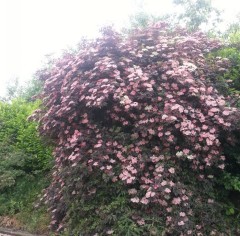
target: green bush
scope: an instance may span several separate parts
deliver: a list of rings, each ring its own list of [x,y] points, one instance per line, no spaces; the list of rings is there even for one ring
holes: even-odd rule
[[[40,101],[30,102],[23,98],[19,98],[11,101],[0,102],[0,217],[2,216],[13,217],[20,224],[21,228],[36,233],[46,231],[49,220],[46,209],[42,207],[38,209],[34,208],[34,204],[38,199],[41,192],[44,188],[48,186],[49,179],[48,174],[51,167],[51,148],[43,142],[43,140],[38,136],[37,127],[37,123],[27,120],[28,116],[36,109],[40,106]]]
[[[225,85],[225,91],[226,95],[233,94],[240,94],[240,52],[238,48],[234,47],[227,47],[220,50],[216,53],[218,56],[223,57],[228,59],[231,66],[230,67],[222,76],[218,77],[218,82],[220,82]]]
[[[3,144],[5,143],[0,143],[0,151],[1,155],[0,162],[0,191],[5,189],[5,188],[13,186],[15,183],[17,178],[23,175],[24,175],[23,166],[24,168],[24,159],[27,157],[20,151],[15,151],[13,147]]]
[[[0,102],[0,143],[5,146],[11,147],[12,152],[15,154],[20,152],[24,153],[23,157],[20,162],[25,162],[21,164],[21,170],[26,172],[30,172],[49,169],[51,165],[50,163],[51,157],[51,148],[47,147],[38,135],[36,123],[27,121],[28,116],[40,105],[40,101],[31,102],[27,102],[22,99],[16,99],[8,103],[6,102]],[[0,149],[0,160],[4,158],[4,151]],[[18,161],[16,158],[16,164]],[[13,160],[14,163],[14,157]]]
[[[226,157],[226,167],[224,171],[218,175],[217,182],[219,186],[217,193],[218,198],[221,203],[224,210],[223,213],[225,216],[226,222],[229,222],[232,226],[232,228],[237,228],[237,225],[239,225],[240,211],[240,172],[239,174],[240,166],[240,129],[234,131],[235,140],[226,141],[225,139],[223,151]],[[239,52],[240,44],[240,37],[239,25],[237,24],[229,30],[225,36],[227,44],[212,54],[215,57],[225,58],[228,60],[229,66],[227,70],[222,70],[222,73],[215,77],[213,80],[217,89],[225,96],[231,97],[231,102],[228,104],[236,107],[240,107],[240,50]],[[236,235],[240,232],[232,232],[232,235]]]

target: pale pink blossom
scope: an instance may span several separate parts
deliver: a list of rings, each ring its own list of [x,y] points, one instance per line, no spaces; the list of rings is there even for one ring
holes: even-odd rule
[[[168,216],[167,217],[167,222],[171,222],[172,221],[172,217]]]
[[[172,207],[168,207],[167,209],[166,207],[167,212],[172,212]]]
[[[229,111],[225,110],[224,110],[222,114],[225,116],[229,115],[231,113]]]
[[[156,194],[155,192],[149,191],[148,191],[145,196],[146,196],[146,198],[154,197]]]
[[[148,199],[144,197],[144,198],[141,199],[141,203],[146,205],[147,203],[148,205],[149,201]]]
[[[189,154],[190,150],[188,149],[183,149],[183,151],[184,155],[185,155]]]
[[[178,196],[177,198],[173,198],[172,203],[175,205],[179,205],[181,202],[181,200]]]
[[[145,224],[145,220],[143,219],[139,219],[141,220],[137,220],[138,225],[144,225]]]
[[[155,133],[156,132],[152,129],[150,129],[148,130],[149,134],[154,135]]]
[[[167,181],[163,180],[161,183],[161,186],[163,186],[167,185]]]
[[[130,200],[135,203],[138,203],[139,202],[139,198],[137,197],[133,197],[135,198],[131,198]]]
[[[180,226],[183,226],[185,224],[184,221],[182,221],[178,222],[179,227]]]
[[[94,148],[98,148],[102,146],[102,145],[103,144],[99,143],[95,145],[94,144]]]
[[[159,165],[161,166],[159,166],[154,170],[157,172],[163,172],[164,170],[163,166]]]
[[[176,154],[177,157],[182,157],[183,156],[183,152],[182,151],[178,151]]]
[[[181,212],[178,214],[182,217],[185,217],[186,215],[186,213],[185,212]]]
[[[165,135],[169,136],[171,133],[172,132],[169,131],[165,132]]]
[[[202,128],[203,130],[207,130],[208,128],[208,126],[207,125],[203,125]]]
[[[226,165],[222,164],[218,166],[220,169],[224,169],[226,167],[224,166]]]
[[[167,193],[170,193],[172,191],[168,188],[167,187],[164,191]]]
[[[202,228],[202,226],[200,225],[196,225],[196,227],[198,230]]]
[[[163,120],[165,120],[168,116],[164,114],[162,117]]]
[[[210,204],[214,202],[214,200],[212,199],[208,199],[208,203],[210,203]]]

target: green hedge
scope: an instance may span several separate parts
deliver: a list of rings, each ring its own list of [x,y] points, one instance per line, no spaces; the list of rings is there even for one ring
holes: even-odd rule
[[[37,128],[37,123],[27,120],[28,116],[32,114],[33,111],[39,107],[40,101],[31,102],[27,102],[21,99],[17,99],[8,103],[4,102],[0,102],[0,143],[11,147],[14,152],[23,152],[27,157],[24,158],[24,170],[27,172],[32,172],[38,170],[45,170],[50,168],[51,152],[51,148],[47,147],[38,135]],[[0,149],[0,159],[4,158],[3,157]]]

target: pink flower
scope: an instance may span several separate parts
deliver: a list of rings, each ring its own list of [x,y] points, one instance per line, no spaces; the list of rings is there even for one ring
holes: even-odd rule
[[[210,128],[210,133],[215,133],[216,131],[215,127],[214,129],[213,127],[211,130]]]
[[[212,199],[208,199],[208,203],[210,203],[210,204],[214,202],[214,200]]]
[[[183,156],[183,152],[182,151],[178,151],[176,154],[177,157],[182,157]]]
[[[183,226],[185,224],[184,221],[182,221],[178,222],[179,227],[180,226]]]
[[[140,225],[144,225],[145,223],[144,219],[139,219],[141,220],[137,220],[137,223]]]
[[[175,197],[172,201],[173,204],[175,205],[179,205],[181,202],[181,200],[178,196],[176,199]]]
[[[171,222],[172,221],[172,217],[168,216],[167,217],[167,222]]]
[[[116,182],[118,179],[115,175],[112,179],[113,182]]]
[[[146,198],[154,197],[156,194],[155,192],[149,191],[146,193]]]
[[[161,186],[165,186],[167,183],[168,182],[164,180],[161,182]]]
[[[226,159],[225,156],[220,156],[220,160],[224,160],[223,161]]]
[[[138,203],[139,202],[139,198],[137,197],[133,197],[135,198],[131,198],[130,200],[135,203]]]
[[[178,214],[182,217],[185,217],[186,215],[186,213],[185,212],[181,212]]]
[[[164,191],[167,193],[170,193],[172,191],[168,188],[167,187]]]
[[[202,128],[203,130],[207,130],[208,128],[208,126],[207,125],[203,125]]]
[[[218,108],[212,108],[211,107],[210,112],[214,112],[213,113],[220,111],[219,110]]]
[[[225,105],[225,101],[221,99],[219,101],[218,99],[218,104],[222,106]]]
[[[88,123],[88,119],[86,118],[84,119],[83,119],[81,123],[84,124]]]
[[[176,173],[175,172],[175,169],[171,167],[171,168],[168,169],[168,171],[172,174]]]
[[[129,189],[128,192],[129,194],[133,195],[137,193],[137,190],[133,188],[131,189]]]
[[[169,118],[172,122],[173,121],[177,120],[177,117],[173,116],[169,116],[171,117]]]
[[[226,167],[224,166],[226,165],[222,164],[218,166],[220,169],[224,169]]]
[[[183,153],[186,155],[191,151],[188,149],[183,149]]]
[[[159,166],[154,170],[157,172],[163,172],[164,170],[163,166],[159,165],[161,166]]]
[[[103,144],[99,143],[95,145],[94,144],[94,148],[98,148],[102,146],[102,145]]]
[[[168,116],[164,114],[162,117],[163,120],[165,120]]]
[[[154,135],[155,133],[156,132],[152,129],[150,129],[148,130],[149,134]]]
[[[169,136],[169,135],[172,133],[168,131],[164,133],[166,134],[165,135]]]
[[[127,184],[131,184],[135,178],[136,177],[131,177],[126,180]]]
[[[175,124],[175,128],[178,128],[176,129],[180,128],[181,125],[179,124]]]
[[[202,228],[202,226],[200,225],[196,225],[196,227],[198,230]]]
[[[229,111],[225,110],[224,110],[222,114],[225,116],[229,115],[231,113]]]
[[[148,205],[149,201],[148,199],[144,197],[144,198],[141,199],[141,203],[146,205],[147,203]]]

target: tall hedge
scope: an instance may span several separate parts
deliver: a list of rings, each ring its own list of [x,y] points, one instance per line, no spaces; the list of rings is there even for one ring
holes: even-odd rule
[[[1,146],[6,147],[13,152],[22,153],[22,169],[27,172],[31,173],[38,170],[50,169],[51,149],[45,146],[42,139],[39,136],[37,130],[37,122],[28,122],[27,117],[31,115],[33,111],[37,109],[40,103],[39,101],[31,102],[27,102],[20,98],[12,100],[11,102],[0,102],[0,142]],[[0,156],[1,160],[4,160],[6,156],[2,148],[0,151]],[[19,165],[18,161],[16,161],[16,165]]]
[[[51,70],[40,74],[40,78],[45,84],[42,96],[44,106],[33,115],[40,121],[40,131],[43,135],[51,138],[56,144],[55,153],[55,166],[50,187],[47,190],[44,199],[48,202],[52,217],[51,226],[59,232],[67,225],[72,204],[79,205],[84,202],[92,201],[103,189],[102,185],[119,186],[125,191],[128,205],[133,210],[128,216],[140,229],[148,225],[153,225],[156,218],[163,220],[162,231],[171,235],[209,235],[217,230],[221,232],[220,227],[224,225],[218,205],[214,200],[214,188],[215,176],[225,168],[225,157],[222,151],[222,142],[233,142],[232,131],[236,129],[239,111],[229,105],[229,101],[215,89],[212,83],[213,78],[227,69],[228,60],[216,57],[209,66],[204,55],[217,49],[221,46],[219,42],[208,38],[200,32],[190,33],[183,29],[170,29],[162,22],[142,30],[137,30],[126,38],[109,28],[105,29],[102,37],[93,42],[89,42],[76,56],[67,55],[57,62]],[[120,235],[116,230],[116,220],[112,220],[100,227],[93,227],[84,235],[105,234]],[[101,206],[95,206],[92,213],[101,216]],[[150,235],[152,231],[146,228],[140,235]],[[84,211],[79,208],[79,218],[85,218]]]

